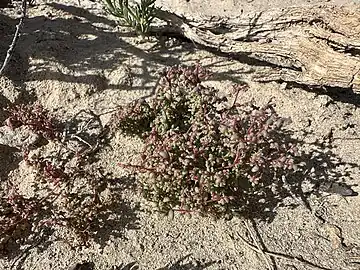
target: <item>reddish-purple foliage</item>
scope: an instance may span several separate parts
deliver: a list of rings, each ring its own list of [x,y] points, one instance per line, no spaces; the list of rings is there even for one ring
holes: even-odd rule
[[[21,236],[27,235],[33,228],[37,226],[38,222],[37,216],[41,210],[42,206],[42,202],[36,199],[26,198],[18,193],[15,187],[11,186],[6,196],[2,197],[0,201],[0,251],[2,251],[10,241],[17,241],[23,237]]]
[[[147,103],[142,102],[139,106],[146,106],[151,109],[148,115],[136,115],[136,122],[139,118],[152,116],[153,120],[150,124],[151,132],[144,132],[145,144],[140,164],[119,164],[127,168],[131,168],[139,172],[144,195],[158,211],[171,211],[176,210],[182,212],[196,211],[205,214],[219,214],[227,212],[234,207],[240,208],[246,204],[248,196],[267,182],[276,181],[275,174],[283,175],[289,173],[295,169],[293,157],[297,155],[297,147],[284,141],[283,125],[291,121],[278,116],[271,103],[259,108],[251,103],[240,103],[236,101],[239,92],[247,88],[242,84],[234,87],[236,97],[234,102],[230,105],[225,98],[219,97],[218,90],[201,85],[201,79],[208,77],[209,73],[197,64],[193,68],[177,67],[169,68],[164,74],[155,97]],[[126,121],[131,121],[131,114]]]
[[[41,192],[35,192],[35,196],[27,197],[21,194],[8,180],[9,190],[0,198],[0,251],[5,251],[9,243],[18,243],[24,241],[31,234],[35,233],[45,226],[49,227],[62,226],[66,227],[73,231],[79,238],[83,244],[87,244],[89,237],[93,232],[89,230],[99,213],[106,210],[106,206],[100,199],[98,194],[99,186],[105,184],[91,173],[84,170],[81,163],[70,172],[66,172],[65,168],[60,160],[56,160],[51,161],[45,158],[37,157],[29,157],[29,152],[24,152],[24,159],[28,166],[32,166],[38,173],[35,179],[38,183],[34,183]],[[74,183],[78,178],[83,179],[87,179],[83,185],[75,188]],[[83,195],[83,188],[90,189]]]
[[[49,140],[53,140],[59,138],[61,130],[61,125],[54,118],[50,116],[48,111],[44,109],[41,105],[28,105],[20,104],[22,105],[17,105],[11,108],[7,109],[9,116],[6,121],[6,123],[9,127],[13,129],[19,127],[23,125],[28,126],[31,130]]]

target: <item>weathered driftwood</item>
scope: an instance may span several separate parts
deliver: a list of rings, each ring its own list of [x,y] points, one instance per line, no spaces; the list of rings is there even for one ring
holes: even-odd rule
[[[260,74],[255,72],[254,80],[263,81],[278,81],[293,82],[305,85],[335,87],[352,89],[356,92],[360,92],[360,5],[356,6],[334,7],[315,6],[309,7],[294,7],[285,9],[271,10],[249,14],[243,14],[233,18],[204,17],[200,18],[185,18],[166,11],[158,11],[158,17],[170,23],[173,30],[196,43],[225,53],[245,55],[259,60],[269,64],[268,69]]]

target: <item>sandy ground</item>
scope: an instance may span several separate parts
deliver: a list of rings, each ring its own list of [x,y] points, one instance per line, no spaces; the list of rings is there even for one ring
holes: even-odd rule
[[[313,173],[298,179],[299,186],[308,191],[303,198],[311,207],[311,211],[300,199],[293,198],[289,193],[272,201],[259,202],[259,209],[254,209],[255,217],[253,227],[255,237],[267,250],[300,258],[323,268],[316,268],[293,259],[273,258],[278,269],[290,270],[321,269],[360,269],[360,198],[356,196],[344,197],[336,193],[322,192],[319,197],[311,192],[312,184],[320,184],[325,177],[329,182],[344,182],[355,192],[359,192],[360,162],[360,125],[359,96],[350,96],[346,99],[338,97],[348,93],[330,94],[316,93],[278,83],[259,84],[250,81],[252,66],[217,56],[195,48],[193,44],[169,41],[166,48],[156,49],[154,40],[143,43],[128,29],[116,27],[111,17],[105,14],[100,3],[88,0],[75,1],[67,0],[61,2],[39,1],[31,8],[10,67],[9,76],[0,78],[0,123],[5,120],[4,107],[12,103],[28,103],[37,101],[60,118],[69,119],[82,109],[90,109],[101,116],[103,126],[109,121],[111,110],[117,106],[148,94],[154,86],[157,79],[157,72],[164,67],[177,64],[192,65],[196,60],[216,74],[208,83],[225,91],[232,82],[247,82],[251,89],[241,97],[245,100],[254,99],[259,106],[272,98],[280,115],[292,118],[293,122],[289,128],[293,133],[293,137],[302,141],[305,161],[314,167]],[[135,192],[136,180],[118,166],[117,162],[128,162],[134,159],[142,145],[138,139],[125,136],[118,132],[99,152],[90,167],[112,173],[114,180],[113,188],[119,191],[119,202],[115,214],[117,218],[95,237],[89,247],[73,248],[63,239],[71,239],[66,231],[61,230],[49,235],[37,243],[14,250],[10,257],[0,258],[0,269],[22,269],[26,270],[71,269],[78,264],[86,262],[81,269],[210,269],[244,269],[255,270],[268,269],[262,255],[245,245],[240,237],[253,242],[241,219],[221,220],[216,221],[195,215],[190,218],[178,215],[172,220],[159,215],[146,213],[139,209],[140,196]],[[178,0],[157,1],[157,3],[180,13],[215,15],[238,15],[242,12],[295,5],[322,4],[350,4],[357,1],[306,1],[226,0],[222,1]],[[0,144],[0,177],[10,179],[26,191],[26,183],[31,180],[32,174],[21,159],[21,153],[18,148]],[[5,33],[6,39],[1,39],[0,55],[3,60],[18,14],[16,8],[0,9],[0,34]],[[334,139],[331,145],[326,145],[326,135],[332,130]],[[43,154],[51,150],[52,145],[47,145],[38,150]]]

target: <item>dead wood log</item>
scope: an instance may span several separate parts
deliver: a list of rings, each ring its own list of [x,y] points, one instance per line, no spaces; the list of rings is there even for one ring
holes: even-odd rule
[[[245,55],[269,64],[268,68],[254,74],[254,79],[258,81],[282,81],[317,87],[333,87],[349,89],[360,93],[360,5],[339,7],[335,6],[295,7],[284,9],[276,9],[248,14],[242,14],[237,17],[229,18],[212,17],[192,18],[185,18],[169,12],[160,10],[157,14],[159,18],[169,23],[174,31],[182,35],[196,43],[219,51],[224,53]]]

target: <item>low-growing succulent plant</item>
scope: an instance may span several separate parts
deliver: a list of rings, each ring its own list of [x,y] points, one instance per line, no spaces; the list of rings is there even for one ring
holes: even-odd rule
[[[143,137],[145,142],[140,164],[119,164],[124,167],[136,170],[139,174],[142,193],[152,207],[161,212],[169,212],[172,216],[174,210],[183,213],[198,212],[202,214],[217,216],[245,206],[253,192],[272,181],[278,181],[277,176],[286,174],[296,169],[293,158],[297,155],[297,147],[284,141],[282,126],[291,120],[278,116],[271,102],[260,108],[251,103],[243,103],[235,102],[230,106],[226,97],[220,97],[217,89],[201,85],[201,81],[209,77],[210,73],[198,64],[192,67],[171,67],[163,73],[156,96],[147,102],[143,101],[137,105],[131,104],[130,108],[137,108],[136,113],[128,108],[122,109],[122,120],[126,119],[123,126],[119,121],[119,127],[128,131],[129,122],[135,124],[145,120]],[[236,91],[246,88],[243,86],[235,86]]]

